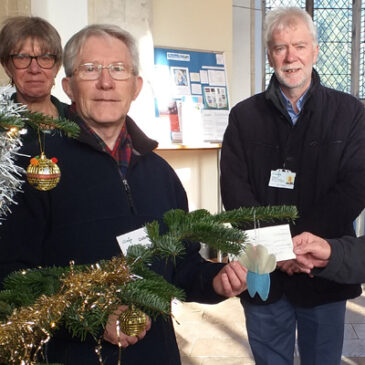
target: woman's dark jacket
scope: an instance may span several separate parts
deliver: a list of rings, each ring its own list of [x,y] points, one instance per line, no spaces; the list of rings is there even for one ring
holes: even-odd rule
[[[152,151],[158,144],[147,138],[131,119],[127,117],[127,127],[132,139],[133,152],[126,177],[130,190],[130,197],[126,192],[118,165],[110,155],[101,151],[95,140],[83,131],[77,140],[55,135],[46,137],[45,152],[48,158],[57,157],[61,173],[61,180],[57,187],[47,192],[37,191],[26,182],[23,186],[23,193],[18,193],[15,199],[18,203],[0,227],[0,281],[12,271],[27,267],[68,266],[71,259],[77,264],[90,264],[122,254],[115,237],[138,228],[153,220],[161,220],[162,214],[171,209],[188,209],[186,194],[173,169],[160,157]],[[196,243],[186,243],[186,256],[178,258],[176,263],[155,260],[150,267],[170,282],[186,291],[187,300],[214,303],[223,299],[213,292],[212,280],[222,265],[205,262],[199,254],[200,245]],[[171,320],[160,319],[153,322],[152,327],[143,340],[123,351],[123,365],[142,365],[181,364]],[[81,343],[75,339],[58,335],[47,346],[48,361],[52,363],[62,363],[66,365],[99,364],[95,351],[96,344],[92,341]],[[104,343],[103,347],[104,365],[117,364],[117,346]],[[25,147],[23,152],[33,156],[39,154],[39,146],[34,143]],[[28,166],[29,158],[20,157],[19,162],[24,166]]]
[[[305,101],[297,123],[293,125],[284,105],[278,82],[274,74],[267,90],[237,104],[231,111],[228,126],[224,136],[221,159],[221,189],[224,206],[228,210],[243,206],[294,205],[298,208],[300,218],[290,227],[293,235],[306,231],[328,238],[336,238],[345,235],[354,235],[353,222],[365,206],[365,118],[363,105],[351,95],[321,86],[317,72],[312,70],[312,83],[305,97]],[[295,305],[308,307],[358,296],[361,292],[360,285],[343,285],[319,278],[312,279],[304,274],[288,275],[276,270],[271,276],[271,290],[267,304],[277,300],[284,294]],[[283,168],[296,172],[295,185],[293,190],[268,186],[271,171]],[[251,300],[249,296],[244,294],[246,300]],[[256,296],[255,302],[262,303]]]

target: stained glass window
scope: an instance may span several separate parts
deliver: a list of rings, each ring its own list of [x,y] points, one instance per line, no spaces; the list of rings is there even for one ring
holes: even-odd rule
[[[351,91],[351,56],[352,34],[352,0],[318,0],[314,2],[314,22],[317,27],[320,51],[317,63],[315,67],[320,75],[322,84],[335,89],[350,93]]]
[[[361,7],[361,21],[360,42],[360,63],[359,88],[359,98],[361,99],[365,99],[365,1],[363,1]]]

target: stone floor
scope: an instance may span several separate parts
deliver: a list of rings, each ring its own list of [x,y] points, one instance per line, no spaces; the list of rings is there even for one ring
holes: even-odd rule
[[[205,305],[194,303],[182,303],[178,302],[173,304],[173,311],[175,319],[175,327],[183,365],[255,365],[248,343],[242,308],[237,298],[232,298],[217,305]],[[348,302],[346,315],[345,336],[342,365],[365,365],[365,295]],[[298,358],[294,364],[299,365]]]

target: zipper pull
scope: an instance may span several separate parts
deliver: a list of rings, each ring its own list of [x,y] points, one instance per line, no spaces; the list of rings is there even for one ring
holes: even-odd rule
[[[130,187],[127,180],[123,174],[122,177],[122,181],[124,188],[125,192],[126,192],[129,205],[130,209],[133,214],[137,214],[136,208],[135,208],[131,191]]]

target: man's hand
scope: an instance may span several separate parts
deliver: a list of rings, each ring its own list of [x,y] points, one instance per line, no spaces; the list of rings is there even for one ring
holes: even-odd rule
[[[294,252],[297,256],[296,260],[300,266],[302,271],[308,273],[315,267],[325,267],[328,263],[329,258],[331,254],[331,247],[327,241],[319,237],[307,232],[301,234],[293,237]]]
[[[286,272],[290,276],[296,273],[302,272],[301,268],[298,262],[294,259],[289,259],[291,260],[285,260],[277,262],[277,267],[282,271]]]
[[[247,289],[246,276],[247,278],[247,269],[242,266],[238,261],[233,261],[223,267],[218,274],[214,277],[213,282],[213,287],[217,294],[227,297],[231,297],[236,296],[240,294]]]
[[[148,318],[145,329],[142,333],[137,336],[128,336],[122,332],[117,326],[117,321],[121,313],[127,310],[129,306],[119,306],[115,312],[109,316],[103,337],[105,340],[115,345],[121,345],[121,347],[125,348],[136,343],[140,340],[143,339],[147,332],[151,326],[151,322],[149,318]]]

